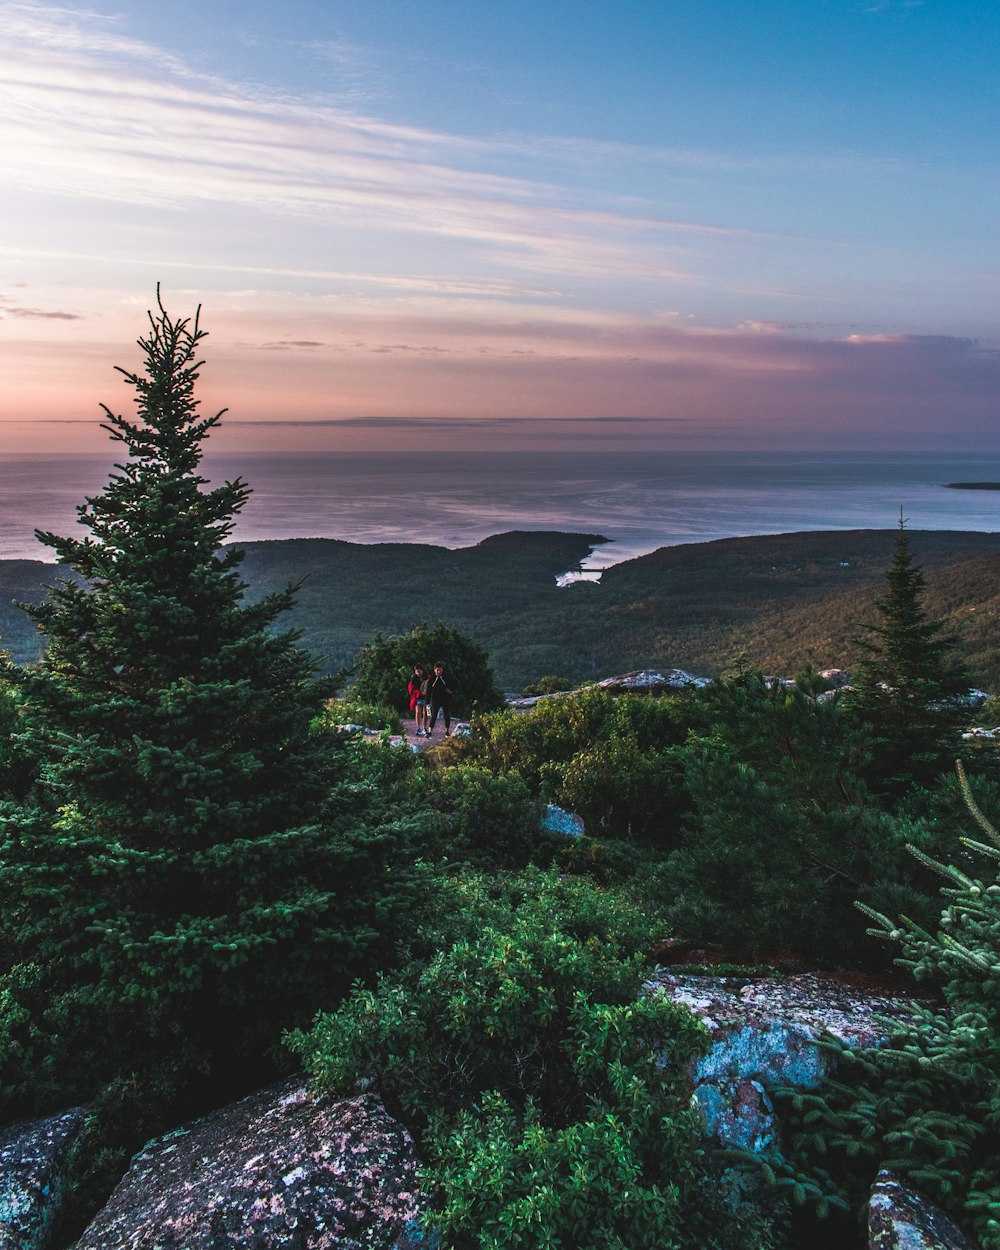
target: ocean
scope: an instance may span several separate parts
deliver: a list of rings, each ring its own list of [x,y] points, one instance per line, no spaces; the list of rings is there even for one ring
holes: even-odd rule
[[[454,547],[471,545],[490,535],[515,529],[572,531],[604,535],[608,542],[595,548],[583,569],[593,579],[606,567],[664,546],[737,536],[811,530],[895,527],[902,509],[909,529],[1000,530],[1000,491],[948,489],[947,482],[1000,480],[1000,456],[941,455],[666,453],[259,453],[205,457],[204,473],[213,482],[242,475],[254,490],[236,525],[235,537],[244,541],[320,536],[362,543],[415,542]],[[51,552],[34,539],[34,528],[72,534],[77,504],[102,489],[112,468],[113,456],[27,455],[0,456],[0,558],[51,559]]]

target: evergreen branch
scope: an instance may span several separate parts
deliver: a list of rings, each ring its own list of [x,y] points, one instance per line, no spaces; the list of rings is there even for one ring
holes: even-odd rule
[[[963,799],[968,810],[990,840],[996,847],[1000,847],[1000,834],[980,809],[973,798],[962,761],[959,759],[955,761],[959,784]]]

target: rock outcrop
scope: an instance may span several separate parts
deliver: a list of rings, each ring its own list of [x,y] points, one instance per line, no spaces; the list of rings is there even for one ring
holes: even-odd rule
[[[85,1112],[80,1109],[73,1109],[59,1115],[37,1121],[16,1123],[0,1131],[0,1250],[42,1250],[47,1244],[51,1226],[62,1204],[67,1152],[83,1127]]]
[[[644,669],[608,678],[596,683],[597,687],[614,693],[634,692],[649,693],[658,693],[668,690],[679,690],[689,688],[700,688],[712,683],[710,678],[696,676],[679,669]]]
[[[774,1084],[809,1090],[818,1086],[830,1061],[815,1042],[823,1030],[856,1047],[874,1046],[886,1038],[889,1026],[886,1021],[903,1014],[904,1004],[897,999],[865,991],[858,991],[836,979],[808,974],[751,981],[745,978],[676,975],[664,968],[647,986],[648,991],[664,993],[673,1001],[689,1007],[705,1024],[711,1039],[711,1050],[690,1073],[692,1092],[704,1116],[708,1134],[719,1143],[762,1152],[776,1143],[777,1126],[768,1088]]]
[[[76,1246],[76,1250],[298,1250],[405,1250],[427,1244],[415,1222],[421,1208],[413,1144],[405,1129],[389,1117],[373,1094],[339,1101],[312,1096],[302,1079],[256,1094],[149,1143],[133,1160],[128,1172]]]
[[[575,689],[542,695],[522,697],[509,696],[506,705],[512,710],[522,712],[530,711],[539,704],[580,694],[588,690],[602,690],[612,693],[662,693],[669,690],[680,690],[688,688],[698,688],[711,684],[711,679],[690,674],[682,669],[643,669],[607,678],[595,683],[589,683]]]
[[[949,1217],[922,1195],[908,1186],[891,1172],[883,1169],[879,1174],[872,1192],[868,1212],[869,1250],[977,1250],[975,1244],[969,1240]]]
[[[585,823],[579,815],[554,804],[549,803],[545,805],[540,825],[543,832],[573,839],[581,837],[585,831]]]

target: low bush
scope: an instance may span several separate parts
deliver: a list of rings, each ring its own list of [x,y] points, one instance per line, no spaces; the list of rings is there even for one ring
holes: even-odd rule
[[[684,699],[640,695],[614,696],[602,690],[587,690],[538,705],[527,714],[504,713],[481,718],[474,727],[471,753],[477,763],[495,773],[517,773],[543,801],[556,802],[580,814],[591,832],[600,837],[651,839],[668,845],[674,840],[680,815],[687,807],[682,763],[677,753],[686,733]]]
[[[460,764],[451,767],[427,770],[423,797],[438,814],[439,852],[450,861],[462,861],[482,867],[519,868],[530,862],[548,862],[556,851],[553,842],[540,832],[541,806],[532,796],[525,782],[515,774],[495,775],[476,765]]]
[[[523,687],[523,696],[528,697],[541,696],[562,693],[574,689],[574,683],[568,679],[557,675],[545,675]]]
[[[702,1250],[771,1244],[749,1214],[725,1208],[706,1172],[700,1121],[691,1108],[682,1072],[706,1047],[705,1029],[690,1013],[660,997],[639,997],[646,966],[636,939],[648,942],[656,923],[622,898],[583,880],[530,870],[500,888],[462,878],[444,890],[441,920],[452,943],[429,954],[444,934],[432,924],[418,939],[413,961],[403,973],[368,990],[359,986],[338,1012],[318,1017],[311,1032],[293,1034],[289,1042],[323,1090],[344,1095],[362,1078],[375,1079],[390,1109],[415,1131],[427,1164],[421,1182],[438,1200],[429,1220],[450,1247],[560,1248],[582,1250],[661,1245]]]
[[[397,710],[383,703],[361,701],[348,698],[336,698],[328,701],[319,722],[322,728],[335,728],[346,725],[359,725],[365,728],[376,730],[386,729],[391,733],[397,734],[401,732],[402,726],[400,714]]]
[[[566,763],[547,767],[543,773],[543,793],[548,791],[555,802],[581,815],[590,831],[596,836],[649,840],[666,847],[677,841],[680,814],[687,809],[683,757],[676,748],[642,748],[635,732],[627,732],[596,743],[579,751]]]

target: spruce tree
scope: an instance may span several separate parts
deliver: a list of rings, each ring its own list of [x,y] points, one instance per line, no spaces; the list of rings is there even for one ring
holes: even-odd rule
[[[310,658],[274,626],[292,591],[249,604],[238,571],[241,552],[222,546],[250,492],[241,479],[211,488],[199,471],[203,442],[222,416],[199,417],[194,392],[203,332],[195,320],[173,320],[160,304],[140,342],[145,369],[122,374],[135,392],[136,416],[131,421],[104,408],[108,433],[128,451],[104,490],[78,509],[84,537],[38,536],[76,576],[60,581],[33,614],[46,643],[42,662],[21,674],[26,746],[39,772],[27,801],[8,804],[0,814],[0,885],[3,897],[0,998],[0,1074],[6,1110],[39,1110],[116,1087],[148,1129],[181,1095],[218,1097],[261,1074],[263,1050],[288,1026],[334,998],[411,895],[405,850],[408,828],[380,810],[378,795],[352,783],[342,744],[309,728],[321,705]]]
[[[929,781],[954,760],[959,741],[957,731],[967,714],[963,702],[971,683],[966,667],[954,657],[956,639],[945,634],[943,624],[928,617],[923,604],[925,581],[922,570],[915,564],[901,511],[894,555],[886,574],[886,591],[876,602],[877,620],[863,627],[863,636],[854,641],[861,654],[852,671],[852,688],[844,694],[845,707],[862,718],[872,729],[874,763],[865,775],[878,790],[899,791],[915,781]]]
[[[924,998],[912,1004],[884,1045],[856,1051],[834,1037],[825,1041],[838,1060],[832,1077],[816,1093],[784,1091],[791,1147],[790,1162],[775,1160],[783,1184],[795,1182],[847,1205],[863,1203],[879,1168],[888,1168],[906,1178],[950,1212],[975,1235],[984,1250],[1000,1250],[1000,866],[1000,835],[977,807],[959,765],[959,779],[968,807],[987,841],[964,838],[947,863],[908,849],[945,881],[940,893],[944,903],[937,926],[927,928],[904,916],[897,921],[869,907],[858,905],[875,926],[869,931],[899,949],[897,964],[914,974]]]

